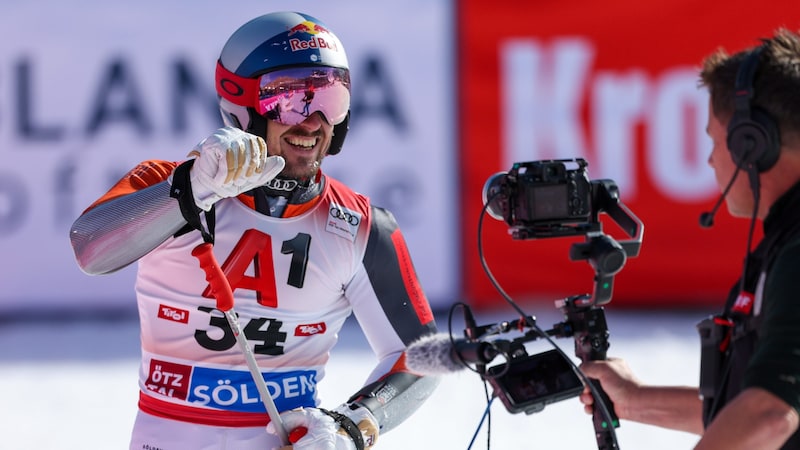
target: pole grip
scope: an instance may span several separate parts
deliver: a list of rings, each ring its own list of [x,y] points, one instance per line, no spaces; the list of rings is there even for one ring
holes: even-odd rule
[[[197,246],[192,250],[191,254],[199,260],[200,267],[204,271],[212,293],[216,300],[217,304],[217,309],[224,312],[233,308],[234,302],[233,294],[228,280],[224,273],[218,264],[213,253],[213,247],[211,243],[206,242]]]

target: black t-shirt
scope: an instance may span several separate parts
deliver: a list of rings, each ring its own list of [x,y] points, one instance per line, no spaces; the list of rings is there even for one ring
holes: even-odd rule
[[[772,207],[764,223],[764,237],[755,250],[748,257],[744,283],[746,292],[755,292],[758,300],[759,286],[764,273],[760,310],[753,311],[755,315],[738,321],[738,332],[734,333],[727,356],[727,369],[720,376],[728,379],[720,383],[723,387],[717,412],[745,388],[754,387],[762,388],[779,397],[800,413],[800,183],[781,197]],[[800,430],[781,449],[800,449]],[[738,281],[729,297],[729,307],[740,292]]]

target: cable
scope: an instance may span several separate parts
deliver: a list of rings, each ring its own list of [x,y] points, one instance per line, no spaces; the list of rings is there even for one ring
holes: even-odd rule
[[[740,292],[744,291],[745,278],[748,264],[750,259],[752,248],[752,240],[758,215],[758,211],[760,204],[760,177],[759,173],[755,167],[750,167],[748,170],[748,176],[754,200],[753,209],[750,222],[747,240],[743,271],[740,281]]]
[[[491,416],[490,410],[492,403],[495,397],[492,397],[488,402],[480,421],[471,439],[467,450],[471,449],[477,437],[478,433],[482,427],[484,422],[488,417],[490,421],[490,414]],[[490,424],[486,430],[490,430],[491,426]],[[489,443],[487,440],[487,450],[489,447]]]

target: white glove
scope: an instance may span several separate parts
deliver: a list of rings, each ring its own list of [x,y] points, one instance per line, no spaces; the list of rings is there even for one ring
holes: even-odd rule
[[[281,450],[357,450],[354,441],[332,416],[316,408],[300,408],[280,413],[287,433],[301,426],[307,430],[306,434],[289,446],[281,447]],[[347,416],[356,424],[362,435],[365,450],[371,448],[377,438],[378,432],[377,420],[367,409],[362,407],[352,410],[346,405],[342,405],[334,410],[334,412]],[[267,427],[268,432],[275,434],[274,426],[271,422]]]
[[[205,211],[209,211],[214,203],[223,198],[233,197],[257,187],[265,184],[272,179],[283,169],[285,162],[281,156],[268,156],[265,142],[262,138],[233,127],[224,127],[217,130],[198,144],[187,156],[196,158],[190,172],[190,179],[193,195],[196,205]]]

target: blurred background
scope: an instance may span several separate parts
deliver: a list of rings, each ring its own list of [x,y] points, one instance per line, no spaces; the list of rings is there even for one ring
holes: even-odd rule
[[[721,46],[732,52],[755,44],[778,26],[800,28],[800,7],[788,0],[755,9],[746,1],[567,1],[492,1],[415,1],[387,4],[356,0],[324,3],[240,1],[233,5],[216,2],[112,2],[83,0],[69,4],[53,1],[7,1],[0,21],[4,35],[0,48],[0,250],[8,258],[0,274],[0,313],[64,311],[133,310],[133,266],[109,276],[87,277],[76,266],[68,240],[68,228],[82,210],[136,163],[147,158],[182,160],[192,146],[220,125],[213,82],[215,61],[227,37],[246,20],[272,10],[292,8],[315,14],[345,42],[353,77],[352,125],[343,154],[326,159],[324,169],[395,212],[428,295],[437,309],[461,299],[478,308],[503,304],[478,259],[478,231],[484,182],[496,172],[510,170],[512,163],[557,158],[586,158],[590,179],[611,179],[618,185],[621,201],[646,224],[640,256],[629,259],[614,283],[615,307],[683,307],[717,303],[737,274],[745,249],[746,221],[734,221],[722,207],[713,230],[701,229],[696,218],[715,201],[719,191],[706,161],[711,143],[705,134],[707,93],[698,87],[697,72],[703,56]],[[480,237],[488,266],[508,293],[521,302],[546,301],[592,291],[592,269],[587,263],[568,259],[573,238],[513,240],[506,223],[486,217]],[[619,240],[628,238],[609,225],[605,231]]]
[[[621,200],[645,225],[640,255],[629,259],[615,280],[611,310],[697,313],[718,306],[738,273],[745,250],[747,222],[732,219],[722,207],[712,230],[699,227],[698,216],[710,208],[720,194],[707,160],[711,145],[706,133],[707,93],[698,87],[697,74],[703,57],[721,46],[731,52],[755,45],[777,27],[800,28],[800,6],[793,0],[754,3],[742,0],[638,0],[432,1],[377,2],[365,0],[315,1],[102,1],[8,0],[0,18],[0,253],[6,258],[0,271],[0,332],[5,332],[0,358],[16,363],[41,350],[22,330],[53,331],[55,341],[70,322],[84,330],[86,319],[136,321],[133,288],[135,266],[101,278],[84,275],[76,266],[67,235],[78,214],[140,160],[154,158],[181,161],[197,142],[221,125],[214,90],[214,64],[227,37],[245,21],[269,11],[292,9],[315,15],[345,43],[353,80],[351,128],[342,154],[326,159],[323,169],[394,212],[402,228],[422,283],[438,315],[460,300],[482,312],[511,311],[486,276],[479,253],[504,291],[533,313],[555,313],[552,300],[593,291],[593,270],[587,262],[569,260],[570,246],[582,238],[514,240],[504,222],[481,216],[483,184],[495,173],[509,170],[515,162],[568,158],[586,158],[591,180],[610,179],[618,185]],[[611,223],[605,231],[621,241],[629,238]],[[92,355],[66,352],[67,357],[83,362]],[[104,330],[90,328],[102,340]]]

